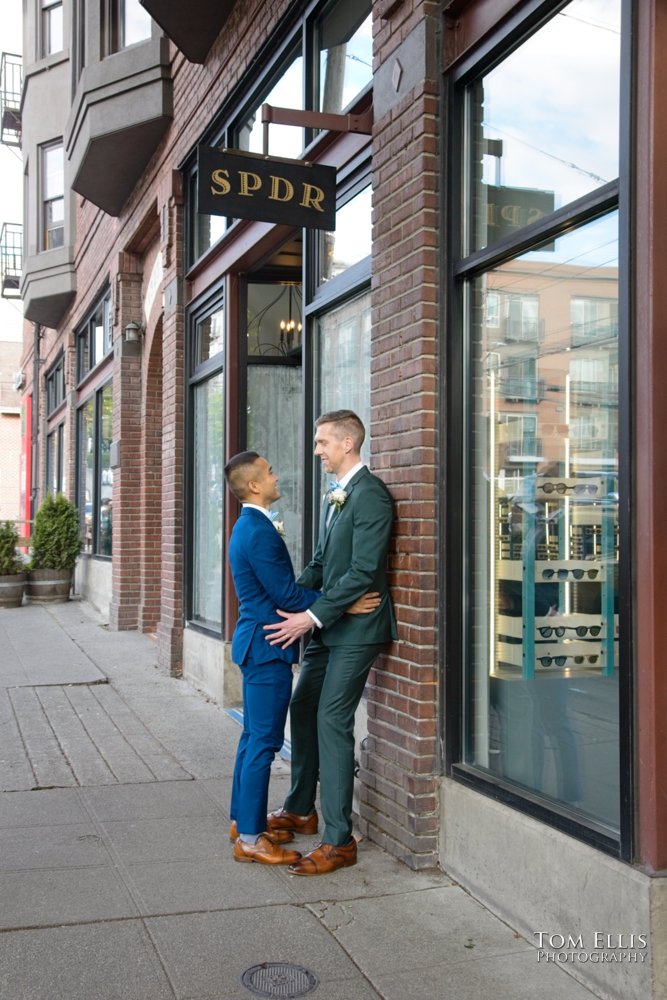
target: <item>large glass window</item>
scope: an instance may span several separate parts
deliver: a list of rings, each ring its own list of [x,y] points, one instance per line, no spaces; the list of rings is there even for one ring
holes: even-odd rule
[[[81,324],[76,333],[77,367],[77,381],[81,381],[102,359],[108,355],[112,348],[111,299],[110,291],[107,291],[95,306],[86,320]]]
[[[223,375],[220,371],[194,387],[193,394],[193,449],[194,459],[193,482],[193,561],[192,584],[192,620],[210,627],[219,632],[222,626],[222,579],[224,476],[224,398]]]
[[[46,480],[47,490],[55,496],[66,491],[67,485],[64,465],[66,458],[64,448],[64,423],[61,423],[47,435],[46,460]]]
[[[50,250],[64,246],[64,157],[63,146],[60,142],[42,147],[42,173],[41,177],[42,189],[42,250]]]
[[[223,367],[225,340],[225,313],[223,301],[219,300],[191,319],[191,426],[192,482],[190,620],[219,633],[222,629],[223,601],[223,516],[225,496],[224,465],[225,396]]]
[[[464,395],[467,407],[461,511],[467,570],[463,616],[464,712],[463,759],[471,768],[616,840],[620,833],[619,634],[619,497],[626,488],[619,468],[619,233],[618,198],[620,1],[573,0],[492,70],[463,88],[466,137],[463,254],[457,271],[468,358]],[[511,239],[534,223],[534,245],[513,250]],[[489,248],[501,238],[506,240],[500,257]],[[597,188],[607,184],[604,203],[595,197]],[[496,177],[491,177],[490,160],[496,157]],[[468,264],[465,251],[476,251]],[[558,67],[567,58],[567,73]]]
[[[614,0],[574,0],[473,87],[478,118],[472,137],[475,147],[473,181],[475,187],[469,249],[481,249],[619,177],[619,120],[620,4]]]
[[[46,413],[48,417],[65,401],[65,384],[64,355],[60,357],[45,376],[46,404]]]
[[[82,552],[107,556],[112,556],[113,519],[112,515],[113,495],[113,470],[110,463],[113,405],[112,384],[108,383],[83,404],[78,413],[77,428],[77,500],[80,514],[83,545]]]
[[[272,507],[284,528],[284,537],[295,568],[302,565],[303,477],[303,403],[301,353],[302,327],[302,299],[300,282],[285,280],[281,281],[249,281],[247,287],[247,448],[258,452],[267,458],[279,476],[280,500]]]
[[[340,113],[372,81],[372,32],[371,3],[366,0],[342,0],[331,7],[318,23],[319,73],[319,110],[329,113]]]

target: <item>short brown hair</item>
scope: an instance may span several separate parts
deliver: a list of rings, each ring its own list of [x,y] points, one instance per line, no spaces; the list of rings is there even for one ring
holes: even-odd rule
[[[365,429],[363,423],[354,411],[342,409],[321,414],[315,422],[315,426],[318,427],[323,424],[332,424],[337,426],[337,432],[339,437],[348,437],[352,438],[355,447],[355,451],[360,452],[362,446],[365,439]]]
[[[234,456],[228,461],[224,469],[225,479],[230,490],[239,501],[244,502],[248,495],[248,483],[252,478],[252,473],[256,462],[261,456],[256,451],[245,451]]]

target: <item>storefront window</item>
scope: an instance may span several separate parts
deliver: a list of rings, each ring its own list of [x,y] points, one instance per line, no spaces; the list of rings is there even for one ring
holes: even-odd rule
[[[222,565],[224,478],[224,400],[223,373],[219,373],[194,386],[193,395],[193,515],[192,620],[220,632],[222,624]]]
[[[357,413],[364,424],[367,436],[362,451],[363,461],[368,461],[370,450],[370,422],[371,296],[369,291],[324,314],[318,319],[317,334],[318,353],[317,358],[315,395],[318,413],[341,409],[350,409]],[[327,478],[322,474],[321,490],[326,488]]]
[[[320,52],[319,75],[319,110],[328,113],[340,113],[372,81],[372,33],[371,4],[368,0],[344,0],[334,5],[318,24],[318,43]]]
[[[616,0],[573,0],[477,84],[477,122],[472,136],[476,151],[472,158],[473,209],[471,250],[488,246],[618,177],[619,76],[620,56],[620,3]]]
[[[574,0],[489,73],[465,87],[466,148],[463,253],[458,271],[468,364],[464,392],[467,408],[461,502],[466,583],[463,610],[464,716],[463,760],[467,766],[616,840],[620,832],[619,577],[619,499],[626,489],[619,459],[619,307],[618,106],[620,3]],[[526,249],[524,230],[534,223],[534,244]],[[606,204],[600,208],[595,189],[607,184]],[[498,169],[493,185],[488,163],[495,156]],[[483,249],[503,240],[503,254]],[[568,73],[556,72],[560,60],[568,58]],[[464,248],[477,252],[468,265]]]
[[[46,476],[47,490],[54,495],[65,492],[67,485],[64,470],[64,464],[65,456],[63,443],[64,435],[64,423],[62,423],[47,435],[46,461],[47,465]]]
[[[341,274],[354,264],[370,256],[372,239],[371,204],[372,194],[370,185],[363,189],[338,209],[336,213],[336,227],[334,232],[320,232],[319,237],[319,268],[318,283],[322,284]]]
[[[80,514],[83,544],[82,552],[106,556],[112,556],[113,519],[112,514],[113,470],[110,464],[112,433],[113,397],[111,382],[100,390],[79,409],[77,425],[78,443],[77,461],[78,465],[77,500]]]
[[[221,307],[213,313],[204,317],[197,322],[195,336],[195,367],[209,360],[222,352],[224,348],[224,308]]]
[[[468,754],[472,762],[614,828],[619,824],[618,709],[618,383],[610,376],[618,366],[618,325],[614,319],[591,325],[589,338],[572,320],[573,303],[596,296],[607,305],[618,300],[617,218],[615,213],[558,239],[552,249],[531,252],[484,273],[472,283],[471,298],[474,403],[472,508],[474,604],[480,612],[475,630]],[[533,301],[539,334],[530,341],[484,323],[485,298],[514,296],[519,290]]]
[[[273,106],[302,110],[304,106],[303,89],[303,59],[299,56],[295,56],[283,72],[279,80],[256,102],[251,110],[245,114],[236,129],[238,149],[258,153],[263,153],[263,128],[261,120],[261,106],[266,103]],[[290,158],[299,158],[303,148],[303,131],[299,128],[274,124],[269,127],[270,142],[269,151],[271,155]]]
[[[303,471],[303,400],[301,354],[302,324],[302,300],[300,282],[268,282],[252,281],[247,286],[247,447],[265,456],[279,475],[280,500],[272,507],[284,527],[284,539],[296,568],[302,565]]]

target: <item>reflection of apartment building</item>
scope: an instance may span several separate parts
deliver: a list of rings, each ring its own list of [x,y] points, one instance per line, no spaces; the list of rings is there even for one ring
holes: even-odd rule
[[[264,452],[281,475],[281,512],[294,562],[300,566],[313,551],[323,489],[312,455],[312,423],[319,411],[348,406],[360,412],[370,431],[364,458],[387,481],[397,508],[390,570],[400,636],[371,673],[359,727],[359,827],[416,870],[438,863],[529,937],[537,927],[576,933],[590,927],[650,934],[652,955],[619,982],[615,967],[592,962],[575,970],[604,995],[631,1000],[655,996],[666,965],[662,870],[667,870],[667,775],[662,737],[667,705],[660,650],[667,646],[662,600],[664,372],[664,241],[667,93],[659,68],[667,37],[657,1],[444,0],[278,0],[270,4],[164,0],[57,0],[26,6],[22,96],[1,115],[7,141],[22,141],[26,194],[21,275],[7,273],[7,287],[20,287],[27,320],[22,360],[26,491],[34,509],[46,490],[63,489],[79,506],[84,550],[76,573],[79,592],[105,610],[113,628],[155,632],[160,662],[229,705],[238,695],[238,673],[229,655],[236,610],[224,552],[237,510],[223,488],[224,461],[245,447]],[[320,118],[269,126],[269,155],[336,168],[336,224],[333,232],[200,211],[198,150],[262,151],[262,105],[345,116],[338,130]],[[607,887],[582,897],[582,884]]]
[[[505,446],[507,461],[534,454],[546,466],[560,460],[562,437],[569,437],[571,468],[585,470],[587,465],[615,470],[618,445],[618,268],[605,268],[602,274],[592,275],[590,266],[559,265],[550,269],[543,254],[541,262],[511,262],[488,277],[483,337],[497,381],[496,419],[503,427],[498,443]],[[548,281],[543,281],[544,269],[556,271]]]

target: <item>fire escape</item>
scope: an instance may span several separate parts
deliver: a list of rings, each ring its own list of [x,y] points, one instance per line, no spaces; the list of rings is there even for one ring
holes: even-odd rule
[[[19,54],[2,53],[0,57],[0,143],[10,147],[21,147],[21,115],[20,108],[22,85],[22,60]],[[22,267],[23,246],[22,227],[21,223],[3,223],[0,232],[0,295],[4,298],[19,298]]]

